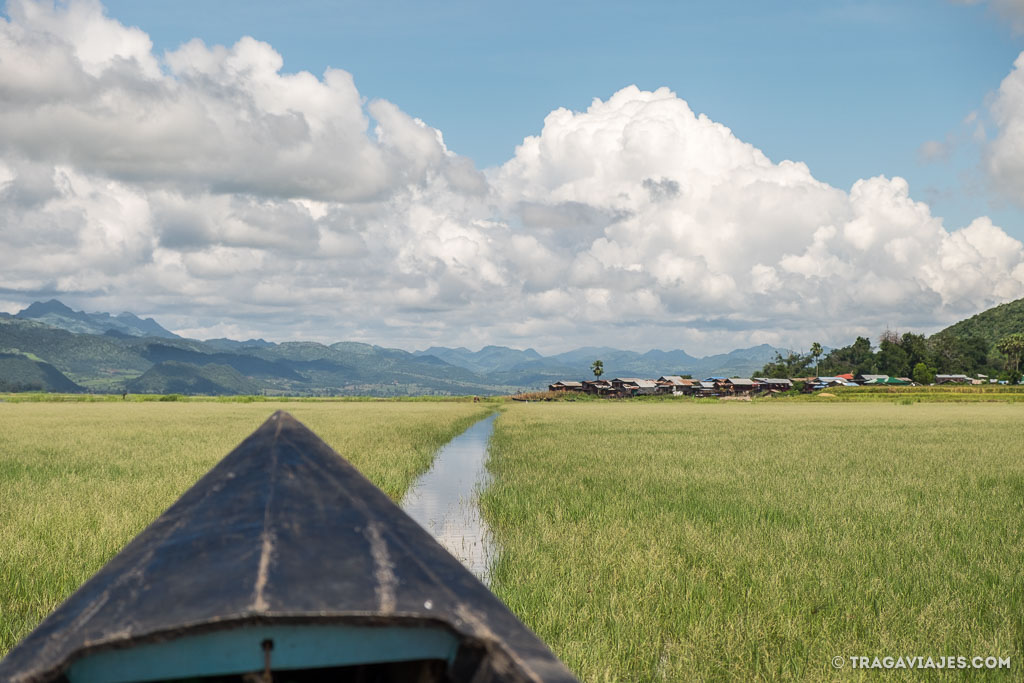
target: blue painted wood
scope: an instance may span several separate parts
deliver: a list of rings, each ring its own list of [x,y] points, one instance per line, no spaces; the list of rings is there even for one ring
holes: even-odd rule
[[[264,654],[262,643],[266,640],[274,641],[271,656],[272,669],[280,670],[318,668],[431,659],[453,661],[459,642],[453,634],[443,628],[398,626],[358,626],[342,624],[320,625],[243,625],[229,630],[187,635],[168,641],[143,644],[127,649],[101,651],[74,662],[66,673],[70,683],[121,683],[162,679],[237,674],[264,670]]]

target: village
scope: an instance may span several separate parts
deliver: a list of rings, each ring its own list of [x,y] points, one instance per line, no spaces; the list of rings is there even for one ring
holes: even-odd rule
[[[548,386],[550,392],[580,392],[604,398],[626,398],[648,395],[663,395],[705,397],[710,398],[767,396],[796,390],[807,393],[835,387],[856,387],[886,385],[893,386],[913,386],[918,384],[909,378],[872,374],[847,374],[833,376],[818,376],[782,379],[761,377],[749,378],[727,377],[711,377],[700,380],[676,375],[665,375],[655,379],[629,378],[616,378],[609,380],[558,381]],[[998,382],[983,375],[973,378],[963,374],[936,374],[934,384],[956,384],[977,385]]]

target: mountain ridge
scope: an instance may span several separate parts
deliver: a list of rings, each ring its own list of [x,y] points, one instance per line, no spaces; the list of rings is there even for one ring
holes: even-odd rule
[[[34,302],[17,314],[0,316],[0,349],[29,353],[65,376],[69,384],[87,391],[121,392],[125,390],[180,394],[187,391],[238,392],[308,395],[344,395],[491,394],[543,388],[557,380],[589,378],[593,360],[603,360],[606,377],[675,374],[748,376],[774,355],[776,349],[766,344],[697,359],[681,349],[638,352],[603,346],[582,347],[546,357],[532,348],[518,349],[490,344],[474,352],[464,347],[434,346],[415,352],[344,340],[328,345],[309,341],[269,342],[263,339],[240,341],[223,338],[201,340],[184,338],[166,330],[151,318],[144,320],[133,314],[87,313],[71,309],[55,298],[45,302]],[[18,360],[19,374],[32,369]]]
[[[100,334],[111,332],[138,337],[158,337],[180,339],[180,336],[164,328],[152,318],[141,319],[133,313],[125,312],[114,316],[109,313],[87,313],[83,311],[75,311],[55,298],[45,302],[34,302],[13,316],[17,318],[35,320],[70,332]]]
[[[596,360],[602,360],[605,377],[624,376],[658,376],[670,374],[689,374],[703,377],[715,375],[748,376],[774,357],[775,353],[789,351],[764,344],[703,357],[695,357],[680,349],[670,350],[652,349],[645,352],[628,351],[609,347],[582,347],[550,356],[542,356],[532,349],[526,349],[536,355],[531,359],[508,365],[483,366],[484,349],[506,349],[505,357],[524,352],[506,347],[489,346],[474,353],[463,347],[455,348],[433,346],[426,350],[413,352],[419,354],[431,353],[453,364],[501,378],[503,382],[528,384],[549,383],[562,379],[579,379],[591,376],[591,364]]]
[[[263,393],[273,395],[374,395],[378,396],[490,394],[509,393],[514,389],[432,357],[418,359],[409,352],[352,342],[341,342],[328,346],[315,342],[259,343],[230,350],[231,345],[182,338],[142,337],[107,332],[96,334],[72,332],[35,319],[8,316],[0,317],[0,351],[29,355],[55,367],[71,383],[85,390],[112,393],[143,390],[156,393]],[[35,372],[25,361],[14,359],[7,363],[12,377]],[[19,380],[17,386],[28,386]]]

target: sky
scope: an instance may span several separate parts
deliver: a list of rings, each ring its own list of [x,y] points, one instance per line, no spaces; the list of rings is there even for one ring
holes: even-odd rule
[[[679,348],[700,355],[763,343],[803,350],[814,340],[835,347],[890,329],[929,332],[1024,293],[1024,1],[620,3],[602,2],[261,2],[9,1],[0,19],[0,309],[15,313],[32,301],[56,297],[80,310],[138,313],[186,336],[365,342],[408,349],[499,344],[551,353],[591,344],[636,350]]]

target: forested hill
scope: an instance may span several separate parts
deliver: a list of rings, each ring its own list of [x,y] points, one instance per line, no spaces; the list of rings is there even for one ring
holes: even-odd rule
[[[0,352],[0,392],[39,391],[74,393],[82,391],[82,387],[76,384],[51,365],[33,357],[29,354]]]
[[[978,338],[982,339],[990,345],[1011,334],[1018,333],[1024,333],[1024,299],[1020,299],[991,308],[967,319],[961,321],[936,333],[933,338],[941,337]]]
[[[864,374],[879,374],[910,378],[922,383],[931,382],[937,373],[979,375],[1014,381],[1020,378],[1020,363],[1024,350],[1024,298],[1000,305],[957,323],[929,337],[911,332],[900,334],[889,332],[877,340],[877,347],[867,337],[859,337],[849,346],[831,349],[826,354],[819,348],[819,353],[792,353],[787,356],[780,354],[761,369],[760,374],[770,377],[833,376],[843,373]],[[1007,339],[1013,335],[1023,335],[1018,340]]]

